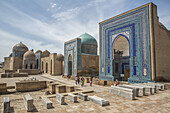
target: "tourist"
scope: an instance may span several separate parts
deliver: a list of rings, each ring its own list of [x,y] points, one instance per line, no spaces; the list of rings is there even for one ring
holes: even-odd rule
[[[77,85],[77,81],[78,77],[76,75],[75,80],[76,85]]]
[[[92,79],[90,82],[90,86],[92,86]]]
[[[84,78],[82,76],[82,86],[84,86]]]
[[[115,85],[116,86],[119,84],[117,79],[116,78]]]
[[[79,85],[80,80],[79,75],[77,81],[78,83]]]
[[[83,81],[81,77],[80,82],[82,87],[83,85]]]

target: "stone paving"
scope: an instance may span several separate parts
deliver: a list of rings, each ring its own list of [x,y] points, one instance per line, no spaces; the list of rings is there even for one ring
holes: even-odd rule
[[[11,101],[11,111],[17,113],[26,113],[26,110],[24,104],[23,95],[29,93],[33,98],[35,107],[34,112],[45,113],[113,113],[118,112],[123,113],[121,112],[131,113],[135,113],[133,112],[139,113],[143,112],[144,113],[166,113],[170,112],[170,90],[160,91],[157,93],[153,95],[145,96],[141,97],[137,97],[136,100],[131,100],[115,95],[111,94],[109,91],[110,87],[109,87],[94,85],[91,87],[88,82],[88,85],[87,82],[83,88],[91,89],[95,91],[94,93],[88,93],[88,95],[95,95],[109,101],[111,105],[102,107],[90,101],[85,101],[78,99],[78,103],[74,103],[67,99],[66,100],[66,105],[61,105],[57,102],[55,98],[49,98],[53,103],[53,108],[51,109],[46,109],[41,100],[40,97],[41,96],[45,95],[45,90],[36,91],[32,92],[27,92],[21,93],[19,92],[6,95],[0,95],[0,112],[2,112],[2,109],[3,97],[10,97]],[[69,80],[65,79],[60,76],[52,76],[46,75],[40,76],[38,75],[39,80],[58,80],[65,83],[73,85],[76,82],[73,80]]]

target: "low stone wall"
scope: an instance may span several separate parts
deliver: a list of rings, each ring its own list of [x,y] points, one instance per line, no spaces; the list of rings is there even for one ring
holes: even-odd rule
[[[8,73],[10,74],[2,73],[1,74],[1,78],[5,78],[18,77],[28,77],[28,74],[26,73],[14,73],[12,74]]]
[[[37,69],[18,69],[17,72],[20,73],[28,73],[28,75],[35,75],[39,74],[39,70]]]
[[[47,81],[20,81],[22,82],[17,82],[15,83],[15,87],[16,91],[32,91],[36,90],[45,89],[47,87],[46,82]]]
[[[7,91],[7,84],[5,83],[0,83],[0,94],[8,92]]]
[[[11,74],[16,72],[16,70],[4,70],[1,72],[6,73],[10,73]]]

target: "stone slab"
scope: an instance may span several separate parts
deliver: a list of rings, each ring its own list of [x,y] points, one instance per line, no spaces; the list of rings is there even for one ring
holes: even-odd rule
[[[10,98],[8,97],[4,97],[3,108],[3,113],[9,113],[10,111]]]
[[[145,87],[139,86],[135,86],[132,84],[133,85],[129,85],[127,86],[139,88],[139,96],[145,96],[146,95],[145,92]]]
[[[49,109],[53,107],[53,105],[52,101],[51,101],[47,98],[45,97],[40,98],[42,99],[42,103],[44,104],[47,109]]]
[[[28,112],[32,112],[34,109],[33,105],[34,107],[33,103],[33,99],[29,94],[25,94],[24,97],[24,103],[25,107]]]
[[[71,93],[68,94],[68,99],[75,103],[77,102],[77,95],[75,95]]]
[[[119,87],[130,88],[130,89],[134,89],[134,93],[137,98],[139,95],[139,88],[127,85],[119,85]]]
[[[130,89],[116,86],[111,86],[111,88],[110,93],[124,97],[129,99],[134,100],[135,98],[134,89]]]
[[[66,104],[65,103],[65,98],[62,94],[56,93],[56,101],[62,105]]]
[[[87,94],[79,93],[78,92],[78,97],[83,100],[86,101],[88,100],[88,95]]]
[[[145,94],[150,94],[148,95],[152,94],[152,88],[153,87],[142,84],[133,84],[134,86],[138,86],[146,88],[145,89]]]
[[[106,100],[101,98],[94,95],[95,96],[88,96],[88,99],[97,104],[101,106],[106,106],[110,104],[109,101]]]
[[[56,89],[55,92],[58,93],[66,93],[66,86],[64,85],[56,85],[55,88]]]

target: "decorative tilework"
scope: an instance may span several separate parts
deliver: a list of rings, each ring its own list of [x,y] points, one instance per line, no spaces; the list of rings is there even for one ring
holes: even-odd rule
[[[65,43],[64,48],[64,57],[65,55],[64,60],[64,74],[67,75],[68,75],[68,63],[69,55],[72,55],[72,74],[73,76],[77,76],[77,71],[81,66],[81,39],[76,39],[67,43]]]
[[[111,53],[113,52],[112,49],[112,44],[117,35],[121,35],[119,34],[126,36],[129,41],[130,57],[130,63],[129,61],[130,67],[130,77],[131,79],[136,78],[146,80],[151,80],[151,73],[150,54],[150,49],[149,22],[149,6],[144,6],[146,7],[140,8],[138,9],[120,16],[104,22],[100,24],[100,73],[99,78],[103,79],[104,78],[109,76],[113,78],[114,78],[114,75],[112,75],[111,70],[112,64],[111,66],[112,60]]]

